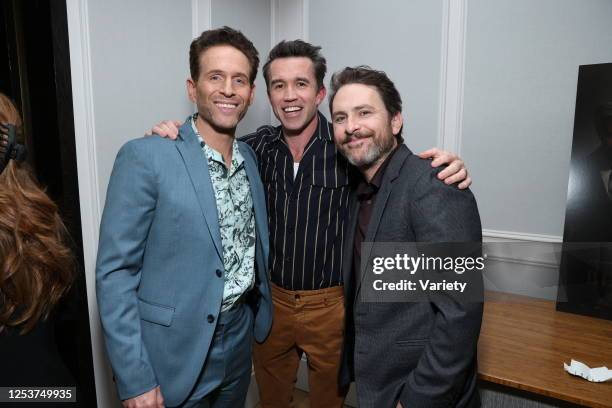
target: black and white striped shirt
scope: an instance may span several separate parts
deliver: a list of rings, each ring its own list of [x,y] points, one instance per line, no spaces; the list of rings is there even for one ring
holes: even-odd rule
[[[343,156],[338,152],[333,141],[331,125],[319,111],[318,127],[306,147],[295,180],[293,158],[287,145],[281,136],[281,127],[262,126],[255,132],[241,139],[253,148],[258,158],[259,171],[266,190],[270,235],[270,280],[277,285],[290,290],[310,290],[330,287],[342,284],[343,241],[348,213],[349,181],[354,178],[348,174],[354,171]]]

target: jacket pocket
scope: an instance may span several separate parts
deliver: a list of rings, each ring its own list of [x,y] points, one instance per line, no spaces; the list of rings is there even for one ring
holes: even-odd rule
[[[170,326],[172,322],[175,308],[158,304],[151,303],[143,300],[142,299],[138,299],[140,317],[141,319],[152,323],[159,324],[165,326]]]

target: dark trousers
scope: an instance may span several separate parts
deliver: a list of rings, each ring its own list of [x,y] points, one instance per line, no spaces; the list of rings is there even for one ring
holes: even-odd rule
[[[220,314],[213,340],[203,369],[189,398],[181,407],[188,408],[230,408],[243,407],[250,382],[252,362],[251,357],[253,338],[253,314],[251,308],[244,304],[240,304],[232,309]]]

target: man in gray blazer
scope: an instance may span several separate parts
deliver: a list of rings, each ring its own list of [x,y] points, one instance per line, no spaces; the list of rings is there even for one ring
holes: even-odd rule
[[[252,148],[234,139],[236,127],[252,102],[259,59],[253,44],[239,32],[226,27],[205,32],[192,42],[190,50],[191,77],[186,82],[190,98],[197,106],[197,112],[181,126],[178,142],[152,137],[129,141],[118,153],[109,185],[101,227],[96,274],[98,301],[108,354],[112,365],[119,395],[125,407],[160,407],[164,406],[243,407],[251,375],[252,340],[263,341],[270,330],[272,315],[268,277],[268,231],[264,192]]]
[[[368,254],[362,254],[362,243],[387,242],[406,243],[481,242],[481,226],[476,202],[471,192],[446,185],[435,176],[439,170],[412,153],[403,143],[401,132],[403,126],[400,95],[391,80],[382,72],[365,67],[345,68],[332,77],[330,103],[335,141],[342,154],[360,170],[364,179],[353,194],[347,233],[343,268],[346,305],[346,330],[340,381],[344,385],[356,381],[359,404],[361,408],[426,407],[478,407],[480,402],[477,386],[476,348],[482,317],[482,302],[459,302],[447,293],[430,296],[426,302],[369,302],[363,296],[361,262],[369,261]],[[482,292],[482,281],[480,274],[472,283],[477,294]]]

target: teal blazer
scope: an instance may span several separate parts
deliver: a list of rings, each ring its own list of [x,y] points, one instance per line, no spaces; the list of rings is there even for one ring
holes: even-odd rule
[[[181,127],[177,142],[152,136],[127,142],[118,153],[110,180],[101,224],[96,273],[97,298],[108,355],[112,366],[119,395],[122,400],[139,395],[159,385],[167,405],[178,405],[187,397],[203,367],[214,333],[223,295],[224,281],[221,240],[216,203],[206,159],[188,119]],[[254,338],[261,343],[268,335],[272,320],[272,305],[267,275],[269,247],[265,196],[254,153],[248,145],[238,141],[250,184],[256,223],[256,285],[249,295],[249,304],[254,310]]]

